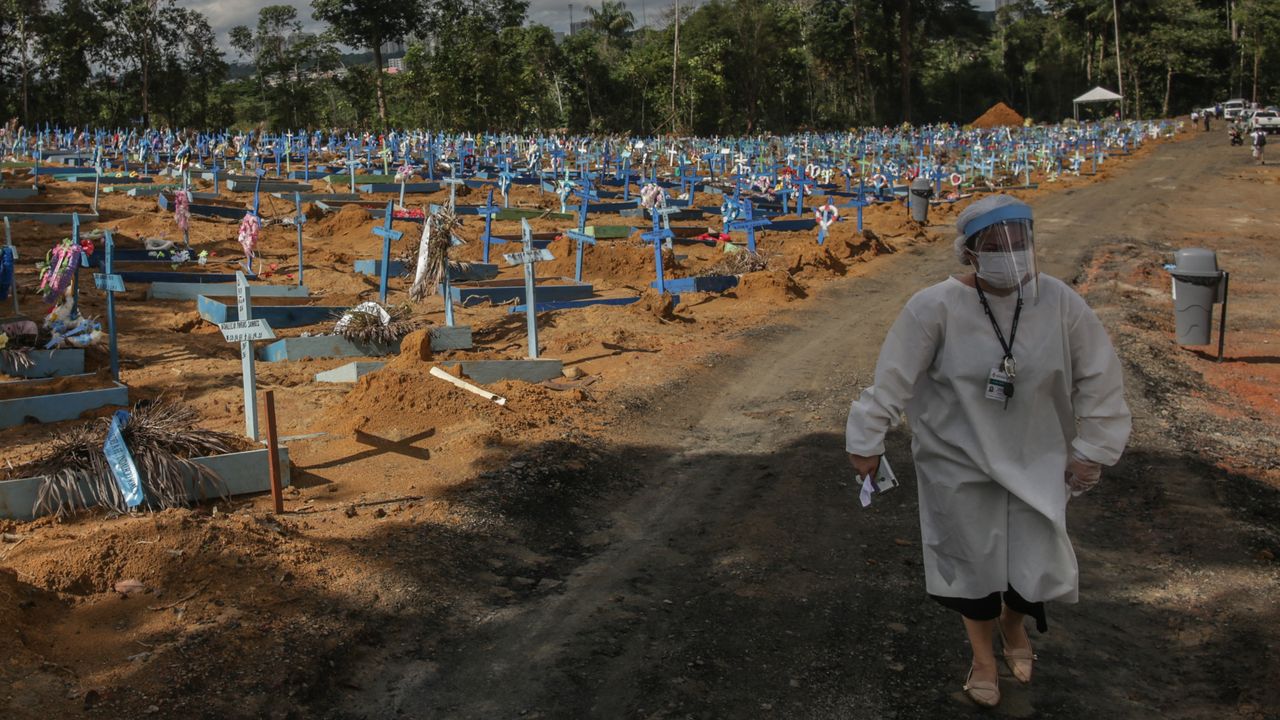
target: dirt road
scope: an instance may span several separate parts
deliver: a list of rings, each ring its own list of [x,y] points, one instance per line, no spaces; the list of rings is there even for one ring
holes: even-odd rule
[[[559,557],[542,557],[536,591],[477,609],[451,632],[405,624],[387,629],[347,668],[349,680],[322,701],[331,717],[603,717],[950,718],[973,710],[959,692],[968,658],[961,624],[924,595],[913,479],[905,431],[892,434],[889,452],[905,489],[861,510],[843,453],[842,430],[849,401],[870,379],[880,341],[910,293],[957,271],[948,243],[917,245],[881,264],[876,275],[833,283],[810,307],[750,336],[753,353],[709,360],[700,377],[675,379],[652,394],[617,431],[599,462],[627,474],[629,483],[562,527]],[[1096,491],[1072,503],[1071,520],[1082,575],[1081,604],[1050,606],[1050,633],[1033,638],[1040,657],[1034,687],[1023,689],[1005,675],[1000,715],[1015,717],[1276,717],[1277,654],[1276,565],[1251,562],[1250,541],[1274,522],[1280,503],[1273,492],[1243,487],[1185,450],[1147,384],[1130,379],[1136,431],[1128,455]],[[1050,196],[1036,207],[1041,269],[1069,281],[1080,273],[1095,247],[1118,238],[1151,239],[1177,234],[1180,205],[1240,162],[1215,135],[1167,146],[1106,182]]]

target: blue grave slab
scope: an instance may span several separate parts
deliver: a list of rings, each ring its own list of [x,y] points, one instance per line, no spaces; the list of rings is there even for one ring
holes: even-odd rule
[[[29,198],[37,195],[39,191],[33,187],[20,187],[16,188],[0,188],[0,200],[20,200]]]
[[[561,377],[563,373],[563,362],[558,359],[524,359],[520,360],[493,360],[451,361],[441,362],[440,367],[451,368],[460,364],[464,376],[482,385],[508,380],[517,380],[534,383]]]
[[[31,379],[65,376],[83,374],[85,363],[85,350],[77,348],[48,350],[40,349],[28,351],[28,358],[32,364],[27,366],[20,366],[6,358],[0,360],[0,372],[10,376]]]
[[[17,397],[0,401],[0,429],[22,424],[30,418],[38,422],[47,423],[78,418],[84,412],[110,406],[128,406],[128,388],[120,383],[112,383],[110,387],[89,390]],[[50,384],[48,379],[18,381],[6,383],[4,387],[35,392]]]
[[[360,357],[378,357],[398,352],[400,345],[399,341],[392,343],[357,343],[338,335],[320,335],[315,336],[280,339],[256,350],[258,359],[268,362],[294,361],[310,358]],[[258,307],[254,306],[254,314],[257,315]]]
[[[134,270],[135,271],[115,271],[125,282],[148,283],[160,282],[173,283],[204,284],[234,282],[236,275],[232,273],[218,273]],[[247,274],[248,279],[255,279],[257,275]]]
[[[226,492],[233,496],[266,492],[270,491],[269,450],[264,448],[231,454],[193,458],[192,461],[213,471],[221,480]],[[0,517],[25,521],[35,519],[34,508],[44,477],[33,477],[0,481]],[[213,499],[217,491],[202,482],[198,487],[193,472],[183,468],[184,490],[189,501],[196,502]],[[286,487],[291,484],[289,449],[282,445],[278,450],[281,486]],[[81,481],[79,489],[82,497],[94,498],[87,482]]]
[[[312,189],[309,184],[286,182],[273,182],[264,180],[256,188],[260,192],[297,192],[308,191]],[[253,181],[229,179],[224,182],[227,191],[253,193],[257,182]]]
[[[357,190],[362,193],[399,193],[401,188],[400,183],[369,183],[357,185]],[[427,194],[439,191],[441,187],[439,183],[431,182],[414,182],[404,184],[404,190],[406,194]]]
[[[450,284],[449,290],[454,301],[464,306],[488,301],[496,304],[525,298],[525,286],[523,280],[512,278],[454,284]],[[593,293],[593,285],[569,278],[537,278],[536,297],[546,301],[575,300],[590,298]]]
[[[149,287],[147,295],[148,299],[196,300],[201,295],[212,297],[236,297],[236,287],[235,282],[211,283],[154,282]],[[273,297],[309,297],[309,290],[306,286],[288,285],[251,285],[252,298]]]
[[[359,361],[349,363],[334,369],[318,373],[314,376],[315,382],[344,383],[352,383],[358,381],[361,377],[384,367],[387,363],[378,361]]]
[[[234,219],[240,219],[248,212],[248,208],[233,203],[229,204],[198,203],[194,202],[189,205],[190,213],[194,216],[198,215],[203,216],[224,217]],[[157,205],[163,210],[172,212],[172,195],[160,192],[157,196]]]
[[[591,298],[580,300],[541,302],[536,303],[535,312],[574,309],[599,305],[612,306],[624,306],[636,303],[641,297],[609,298]],[[508,313],[524,313],[527,309],[527,305],[521,304],[509,307]],[[679,303],[679,296],[674,294],[672,298],[675,303]]]
[[[340,306],[317,306],[300,304],[308,298],[275,297],[277,298],[254,298],[252,317],[256,319],[264,319],[273,328],[299,327],[336,321],[349,308]],[[216,298],[202,295],[197,298],[197,308],[200,315],[209,322],[220,324],[238,320],[238,312],[234,299],[228,303]]]
[[[670,220],[674,221],[702,219],[707,213],[703,208],[687,208],[669,214]],[[618,211],[618,214],[624,217],[645,217],[648,211],[642,208],[632,206],[627,209]],[[713,214],[719,214],[719,208],[715,208]]]
[[[816,219],[808,219],[774,220],[766,229],[770,231],[806,231],[811,230],[817,226]]]
[[[59,176],[59,179],[68,182],[75,182],[92,183],[97,182],[102,185],[145,184],[154,182],[151,178],[141,177],[121,177],[110,175],[103,175],[100,177],[93,173],[85,173]]]
[[[470,263],[460,268],[452,268],[450,272],[450,279],[461,281],[488,280],[497,276],[499,269],[496,264],[478,263]],[[363,259],[355,261],[354,270],[357,274],[376,277],[381,277],[381,259]],[[403,275],[406,271],[403,261],[394,260],[389,265],[389,274],[393,276]]]
[[[737,286],[740,280],[738,276],[704,276],[699,277],[664,279],[664,289],[669,293],[713,292],[722,292]],[[651,287],[658,288],[657,281],[650,283]]]
[[[13,222],[32,221],[50,225],[69,225],[73,223],[73,215],[78,215],[80,224],[97,222],[99,218],[98,214],[94,212],[10,212],[0,209],[0,215],[7,217]]]
[[[359,194],[343,193],[302,192],[297,194],[302,201],[306,202],[327,201],[331,202],[346,201],[356,201],[360,200]],[[290,201],[294,200],[295,193],[276,192],[272,193],[273,197]]]
[[[287,177],[292,180],[303,180],[307,181],[323,179],[326,176],[331,174],[331,169],[326,166],[320,166],[310,170],[309,173],[303,170],[294,170],[288,173]]]

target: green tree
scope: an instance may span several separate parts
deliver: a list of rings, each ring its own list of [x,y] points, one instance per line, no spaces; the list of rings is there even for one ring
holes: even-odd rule
[[[313,16],[318,20],[329,23],[338,39],[352,47],[366,47],[372,50],[375,68],[374,81],[377,104],[378,120],[381,127],[386,127],[387,113],[383,87],[383,63],[382,48],[385,43],[401,41],[423,22],[422,6],[415,2],[399,0],[313,0]]]

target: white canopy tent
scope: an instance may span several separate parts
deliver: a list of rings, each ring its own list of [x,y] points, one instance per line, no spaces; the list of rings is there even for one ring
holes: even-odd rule
[[[1078,106],[1083,103],[1113,102],[1122,100],[1122,96],[1099,86],[1098,86],[1078,97],[1073,100],[1073,115],[1078,122]]]

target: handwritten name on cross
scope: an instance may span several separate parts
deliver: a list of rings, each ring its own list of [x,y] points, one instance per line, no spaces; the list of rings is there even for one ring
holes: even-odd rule
[[[533,248],[532,230],[526,219],[521,218],[523,252],[504,254],[504,258],[509,266],[523,265],[525,282],[528,343],[528,358],[538,359],[538,344],[536,318],[535,263],[554,260],[554,256],[546,248],[538,249]]]
[[[220,324],[220,329],[226,342],[240,342],[244,402],[246,423],[246,436],[255,442],[258,438],[258,430],[256,396],[256,374],[253,342],[259,340],[270,340],[276,337],[266,320],[252,318],[251,294],[247,279],[242,271],[236,270],[237,320]]]

